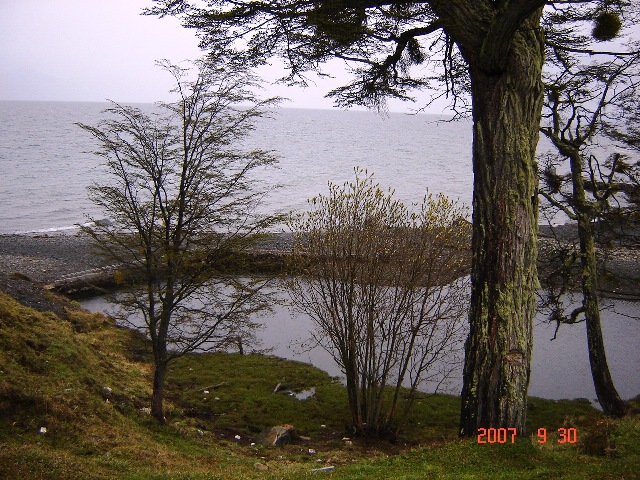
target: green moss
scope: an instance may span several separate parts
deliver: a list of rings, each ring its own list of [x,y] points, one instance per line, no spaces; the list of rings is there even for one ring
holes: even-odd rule
[[[456,440],[461,399],[442,395],[419,396],[403,434],[394,445],[355,440],[352,446],[343,441],[348,413],[344,388],[324,373],[308,365],[265,356],[214,354],[185,356],[171,366],[168,379],[169,424],[162,426],[139,410],[147,405],[150,394],[150,360],[144,353],[145,341],[130,331],[115,327],[107,318],[82,312],[71,312],[67,321],[31,310],[0,293],[0,478],[99,479],[316,478],[309,470],[329,465],[337,466],[326,478],[363,479],[555,478],[584,479],[636,478],[640,457],[640,420],[636,417],[607,421],[606,441],[609,454],[602,456],[589,453],[580,445],[558,445],[556,429],[567,425],[578,429],[579,440],[600,430],[601,415],[586,401],[557,401],[529,398],[528,427],[534,436],[519,438],[515,445],[484,444]],[[249,444],[261,428],[280,423],[290,423],[312,439],[276,449]],[[279,382],[295,391],[315,386],[317,395],[303,402],[272,391]],[[535,432],[544,426],[550,433],[547,445],[537,444]],[[200,389],[228,381],[205,396]],[[267,472],[255,469],[256,461],[268,466]],[[113,390],[108,396],[103,389],[106,385]]]

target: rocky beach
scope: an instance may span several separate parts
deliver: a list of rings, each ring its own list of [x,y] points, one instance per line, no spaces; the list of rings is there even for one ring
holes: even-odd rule
[[[35,285],[49,287],[60,286],[71,280],[85,279],[89,281],[110,274],[109,265],[96,254],[88,237],[79,234],[13,235],[0,235],[0,289],[16,293],[17,286],[27,280]],[[600,280],[602,295],[631,300],[640,300],[640,249],[637,244],[617,244],[605,250],[599,249],[599,259],[604,272]],[[542,276],[546,270],[553,251],[559,244],[570,245],[576,241],[575,227],[563,226],[550,231],[549,227],[541,227],[539,238],[539,269]],[[288,233],[280,233],[271,235],[259,244],[257,252],[279,255],[286,253],[292,246],[293,236]],[[58,288],[63,292],[65,288]]]

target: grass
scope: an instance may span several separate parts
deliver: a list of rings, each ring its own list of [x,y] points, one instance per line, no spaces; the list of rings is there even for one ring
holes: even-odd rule
[[[0,478],[39,479],[190,479],[313,478],[352,479],[480,479],[489,478],[558,479],[640,479],[640,421],[637,415],[617,420],[604,418],[585,401],[554,401],[531,398],[529,403],[528,428],[535,435],[519,437],[515,444],[479,444],[474,440],[457,440],[460,398],[440,395],[420,397],[396,444],[350,438],[344,387],[323,372],[305,364],[259,355],[215,354],[185,356],[170,366],[167,389],[168,425],[158,425],[145,411],[150,398],[151,364],[144,339],[132,331],[116,327],[108,317],[72,310],[61,318],[51,313],[40,313],[23,306],[4,294],[0,294]],[[284,423],[293,424],[301,438],[283,447],[273,448],[254,443],[261,429]],[[295,392],[315,387],[315,395],[302,402],[282,392],[272,393],[277,384]],[[558,443],[558,428],[577,428],[577,445]],[[548,429],[547,443],[539,444],[535,434],[540,427]],[[312,474],[311,470],[334,465],[334,471]]]

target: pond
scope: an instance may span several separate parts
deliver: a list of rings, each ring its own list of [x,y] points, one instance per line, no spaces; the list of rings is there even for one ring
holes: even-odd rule
[[[534,347],[529,395],[550,399],[563,399],[586,398],[595,403],[596,397],[589,366],[585,324],[563,325],[554,340],[555,326],[545,322],[541,315],[536,317],[534,332]],[[640,302],[604,299],[603,303],[602,326],[609,366],[618,392],[625,400],[640,395],[640,350],[637,343],[640,338]],[[263,344],[259,348],[270,349],[274,356],[306,362],[326,371],[331,375],[341,377],[342,373],[328,352],[318,346],[313,346],[310,335],[314,322],[307,316],[296,312],[284,302],[280,305],[276,305],[271,312],[257,319],[264,327],[257,333]],[[109,312],[113,307],[103,296],[81,301],[82,306],[91,311]],[[447,385],[445,391],[456,395],[460,393],[462,383],[461,368]],[[426,384],[420,389],[433,392],[433,385]],[[281,298],[286,299],[284,292]]]

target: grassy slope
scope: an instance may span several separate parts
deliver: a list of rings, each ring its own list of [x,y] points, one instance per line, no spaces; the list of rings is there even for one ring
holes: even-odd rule
[[[585,402],[559,402],[531,399],[530,432],[545,426],[550,432],[565,425],[578,428],[579,445],[559,445],[552,434],[545,446],[523,437],[514,445],[484,445],[456,439],[459,398],[440,396],[421,399],[405,430],[405,440],[393,445],[355,441],[352,446],[343,441],[347,413],[343,388],[321,371],[300,363],[253,355],[202,355],[185,357],[171,367],[168,389],[168,426],[158,426],[141,409],[148,404],[151,369],[142,339],[128,330],[117,328],[106,317],[73,311],[65,319],[26,308],[0,292],[0,478],[90,479],[95,478],[283,478],[318,477],[308,471],[329,465],[337,466],[333,472],[321,474],[327,478],[400,479],[419,478],[632,479],[640,476],[640,422],[637,416],[621,420],[604,420]],[[261,428],[283,423],[293,423],[301,435],[312,437],[281,448],[251,446]],[[278,382],[296,390],[315,386],[317,395],[303,402],[271,391]],[[223,382],[229,382],[205,394],[200,389]],[[269,469],[263,472],[254,466],[257,461]]]

